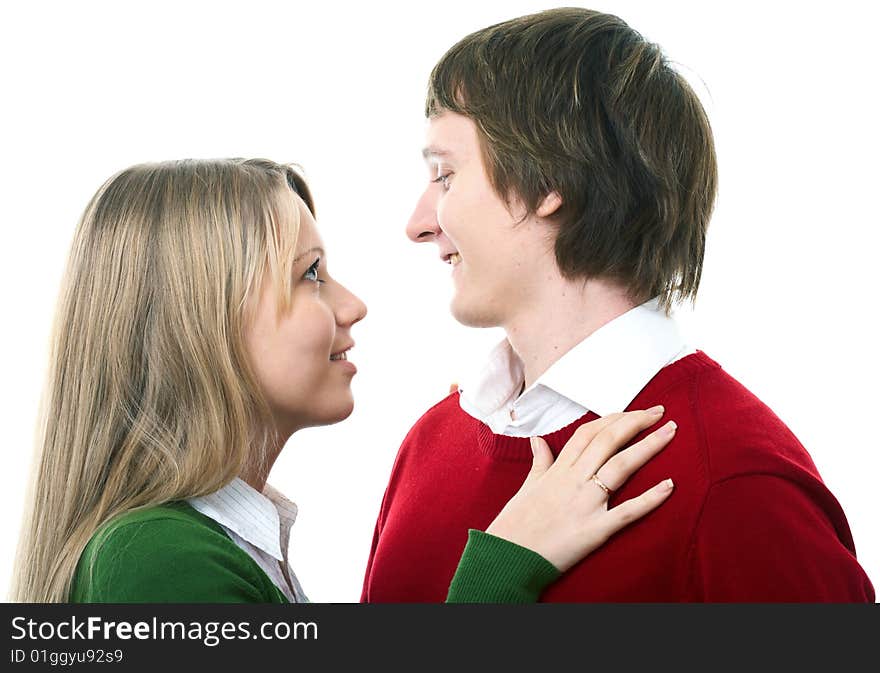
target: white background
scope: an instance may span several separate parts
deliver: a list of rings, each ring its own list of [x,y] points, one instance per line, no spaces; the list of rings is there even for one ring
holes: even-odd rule
[[[186,157],[257,156],[302,163],[312,184],[332,272],[366,301],[370,314],[354,331],[357,411],[341,425],[304,432],[291,439],[270,479],[301,506],[290,549],[296,572],[313,601],[357,601],[375,518],[398,445],[412,422],[480,361],[500,333],[462,328],[448,315],[449,268],[437,261],[434,246],[412,246],[403,227],[426,178],[421,162],[423,96],[429,70],[446,49],[471,30],[550,6],[531,2],[303,3],[287,2],[150,2],[4,3],[0,20],[3,241],[0,247],[4,308],[0,346],[4,384],[0,390],[4,441],[0,485],[0,586],[8,582],[22,506],[55,296],[75,223],[89,197],[108,176],[131,163]],[[687,335],[771,406],[801,439],[848,515],[862,564],[876,584],[880,583],[880,533],[878,529],[878,428],[880,361],[877,354],[878,147],[877,60],[870,3],[626,2],[608,1],[593,6],[620,15],[678,61],[703,98],[714,127],[720,168],[720,189],[697,310],[680,312]]]

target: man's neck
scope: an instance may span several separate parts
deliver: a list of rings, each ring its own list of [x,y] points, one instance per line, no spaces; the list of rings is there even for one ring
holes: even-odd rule
[[[519,315],[513,317],[504,327],[511,345],[524,364],[526,388],[536,381],[547,369],[568,351],[604,325],[630,310],[636,306],[623,289],[616,285],[600,280],[580,281],[570,281],[559,277],[543,286],[533,303]]]

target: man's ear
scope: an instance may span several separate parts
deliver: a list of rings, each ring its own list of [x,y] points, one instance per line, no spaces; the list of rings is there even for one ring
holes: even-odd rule
[[[562,205],[562,199],[559,193],[555,190],[548,193],[542,200],[536,210],[536,214],[540,217],[545,218],[554,214]]]

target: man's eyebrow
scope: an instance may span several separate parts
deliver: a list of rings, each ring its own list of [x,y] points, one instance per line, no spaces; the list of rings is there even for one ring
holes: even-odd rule
[[[300,260],[310,254],[315,252],[319,253],[321,257],[325,257],[326,254],[323,248],[319,247],[313,247],[301,253],[294,258],[293,263],[296,264]]]
[[[447,157],[452,155],[452,152],[436,146],[426,146],[422,151],[422,155],[425,160],[431,157]]]

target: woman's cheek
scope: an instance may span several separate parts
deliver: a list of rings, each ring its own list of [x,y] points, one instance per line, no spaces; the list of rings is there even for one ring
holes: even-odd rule
[[[301,302],[297,309],[292,312],[288,326],[292,338],[297,341],[302,365],[325,366],[329,364],[329,356],[332,350],[335,333],[335,320],[332,312],[327,305],[311,296],[309,300]]]

